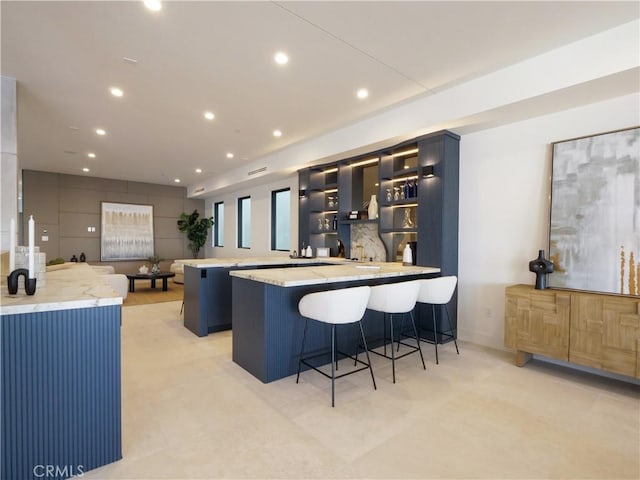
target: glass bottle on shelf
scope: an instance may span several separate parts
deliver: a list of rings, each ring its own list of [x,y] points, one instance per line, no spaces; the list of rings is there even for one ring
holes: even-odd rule
[[[337,219],[337,215],[335,215],[333,216],[332,225],[332,230],[337,231],[337,226],[338,224]]]
[[[404,198],[409,198],[411,197],[410,192],[409,180],[407,179],[405,179],[404,188]]]

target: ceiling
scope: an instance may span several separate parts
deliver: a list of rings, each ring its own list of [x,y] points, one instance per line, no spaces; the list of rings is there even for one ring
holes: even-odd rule
[[[1,1],[1,74],[18,80],[18,156],[20,168],[155,183],[188,186],[246,165],[266,156],[373,115],[398,104],[437,93],[490,72],[638,18],[640,9],[637,2],[164,2],[159,13],[146,9],[141,1],[17,2]],[[291,61],[280,67],[273,60],[276,51],[286,51]],[[111,86],[121,87],[125,96],[116,99],[108,92]],[[356,90],[366,87],[370,96],[362,101],[356,97]],[[216,113],[212,122],[202,116],[206,110]],[[108,132],[102,137],[94,133],[99,126]],[[276,128],[284,133],[279,139],[271,134]]]

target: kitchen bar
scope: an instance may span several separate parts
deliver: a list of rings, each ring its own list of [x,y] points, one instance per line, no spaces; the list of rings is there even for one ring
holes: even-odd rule
[[[231,270],[232,282],[233,361],[266,384],[296,373],[304,322],[298,311],[298,301],[307,293],[365,285],[393,283],[437,276],[441,269],[430,267],[404,266],[399,263],[369,262],[365,263],[285,268],[243,270]],[[323,329],[318,325],[310,325],[306,342],[309,351],[320,350],[328,345],[328,329]],[[382,322],[375,321],[379,314],[367,311],[363,320],[368,333],[378,336],[382,333]],[[355,335],[341,334],[338,346],[345,351],[353,351],[356,344]]]

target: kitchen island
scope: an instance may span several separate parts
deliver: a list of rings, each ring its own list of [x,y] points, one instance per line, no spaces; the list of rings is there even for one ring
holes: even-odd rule
[[[236,270],[255,269],[286,268],[325,264],[344,263],[349,261],[342,258],[321,257],[317,258],[290,258],[286,256],[265,257],[227,258],[196,259],[192,261],[181,261],[184,265],[184,326],[193,333],[201,337],[213,332],[230,329],[232,325],[231,293],[232,283],[229,273]]]
[[[307,293],[366,285],[375,285],[406,281],[437,276],[441,270],[433,267],[405,266],[399,263],[370,262],[358,263],[349,264],[266,269],[238,270],[231,271],[232,281],[232,320],[233,324],[232,351],[233,361],[265,383],[280,379],[297,372],[299,351],[305,322],[298,312],[298,302]],[[322,350],[329,344],[329,331],[317,322],[310,322],[305,346],[307,351]],[[382,330],[381,313],[366,311],[364,321],[368,333],[381,337]],[[354,353],[357,338],[355,329],[352,334],[342,331],[339,336],[339,349]]]
[[[8,295],[6,284],[2,285],[0,313],[2,377],[1,395],[2,437],[0,478],[23,479],[40,478],[51,472],[58,478],[67,478],[121,459],[121,385],[120,334],[122,298],[85,263],[46,273],[46,286],[37,288],[34,296],[26,296],[21,280],[17,295]]]

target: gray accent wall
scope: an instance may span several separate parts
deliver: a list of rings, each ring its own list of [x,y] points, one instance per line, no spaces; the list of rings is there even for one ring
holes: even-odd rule
[[[176,222],[181,212],[190,213],[197,208],[201,215],[205,215],[205,202],[201,199],[188,199],[186,187],[170,186],[27,170],[22,171],[23,190],[23,245],[27,240],[27,223],[29,215],[33,215],[36,224],[35,243],[47,256],[47,261],[59,256],[68,261],[75,254],[78,258],[83,251],[89,263],[100,263],[100,214],[102,201],[154,205],[154,242],[156,254],[168,261],[181,258],[191,258],[185,235],[177,229]],[[130,271],[136,265],[141,265],[142,261],[130,262],[108,262],[116,267],[116,271]],[[94,232],[89,232],[87,227],[96,227]],[[48,241],[43,241],[42,236],[48,236]],[[163,264],[162,268],[167,269],[169,265]]]

